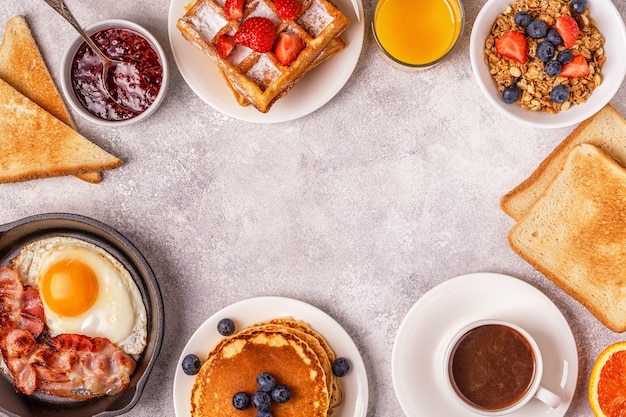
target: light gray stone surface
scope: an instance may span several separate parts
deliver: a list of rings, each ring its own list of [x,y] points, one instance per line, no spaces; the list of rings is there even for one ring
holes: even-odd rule
[[[161,354],[139,404],[127,415],[136,417],[173,416],[172,389],[176,361],[187,339],[206,318],[227,305],[252,296],[277,295],[300,299],[325,310],[351,334],[366,363],[370,386],[369,416],[403,416],[392,385],[391,356],[395,334],[408,309],[431,288],[457,275],[482,271],[514,275],[540,289],[560,308],[573,330],[579,351],[580,375],[575,397],[567,416],[591,416],[586,390],[593,361],[605,346],[624,337],[612,332],[510,250],[505,237],[514,222],[499,209],[499,198],[527,176],[572,129],[536,130],[504,119],[485,99],[472,75],[468,50],[471,28],[483,1],[464,0],[467,22],[459,46],[443,64],[422,73],[407,73],[390,68],[379,55],[368,31],[357,68],[345,87],[323,108],[299,120],[271,125],[244,123],[220,114],[195,95],[175,67],[167,35],[168,0],[112,1],[70,1],[75,14],[84,25],[106,18],[126,18],[147,27],[160,40],[172,63],[169,94],[157,113],[141,125],[106,129],[75,117],[80,132],[127,162],[123,167],[107,173],[101,185],[91,185],[70,177],[1,185],[0,224],[44,212],[69,212],[85,215],[107,223],[128,237],[145,255],[158,277],[165,304],[165,336]],[[14,15],[25,14],[57,82],[62,54],[76,33],[41,0],[4,1],[0,10],[0,29]],[[626,115],[626,91],[622,86],[611,103]],[[364,1],[366,28],[372,20],[374,0]],[[626,0],[615,0],[618,10],[624,17]]]

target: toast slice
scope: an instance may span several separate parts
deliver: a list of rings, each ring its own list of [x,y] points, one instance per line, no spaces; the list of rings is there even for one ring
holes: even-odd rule
[[[588,143],[598,147],[626,167],[626,121],[612,105],[608,104],[596,114],[580,124],[564,141],[560,143],[529,177],[519,185],[501,198],[500,203],[502,210],[518,222],[527,212],[530,208],[541,196],[560,171],[571,150],[581,143]]]
[[[20,16],[15,16],[8,21],[5,30],[2,43],[0,47],[0,77],[51,114],[69,126],[75,128],[72,118],[51,76],[31,31],[24,17]],[[88,172],[81,174],[76,176],[90,183],[98,183],[102,181],[102,176],[100,172]]]
[[[0,183],[22,181],[60,175],[70,175],[116,168],[122,165],[123,161],[105,151],[56,118],[22,94],[6,82],[0,79],[0,149]]]
[[[574,147],[568,156],[563,168],[541,198],[533,205],[528,213],[513,227],[508,236],[509,244],[514,251],[568,294],[579,302],[610,329],[616,332],[626,331],[626,256],[626,170],[614,160],[596,146],[588,144],[582,144]]]

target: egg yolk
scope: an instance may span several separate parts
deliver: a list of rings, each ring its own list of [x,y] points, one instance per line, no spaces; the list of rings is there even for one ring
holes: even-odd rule
[[[64,260],[52,265],[45,273],[40,283],[40,290],[43,298],[50,309],[61,316],[72,317],[83,313],[89,309],[94,303],[98,294],[98,281],[95,274],[91,268],[83,262],[75,260]]]

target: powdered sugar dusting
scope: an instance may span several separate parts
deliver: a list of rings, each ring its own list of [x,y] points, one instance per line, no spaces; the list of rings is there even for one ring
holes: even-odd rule
[[[272,21],[276,25],[280,24],[281,20],[273,10],[267,5],[265,1],[259,1],[258,5],[254,9],[249,15],[248,17],[256,17],[254,16],[264,17]]]
[[[314,37],[317,37],[333,20],[332,16],[329,15],[325,7],[319,1],[313,1],[310,7],[303,13],[298,22],[306,31]]]
[[[276,79],[280,74],[279,69],[275,67],[271,60],[270,61],[264,53],[260,58],[250,69],[246,74],[246,76],[254,81],[258,85],[263,89],[264,89]]]
[[[199,8],[196,14],[191,17],[191,24],[194,25],[198,33],[205,39],[210,40],[214,38],[220,29],[226,25],[227,20],[216,11],[212,6],[206,4]]]

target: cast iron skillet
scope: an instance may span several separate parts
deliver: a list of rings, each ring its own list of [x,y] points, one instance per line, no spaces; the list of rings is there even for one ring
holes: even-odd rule
[[[125,413],[132,409],[138,401],[161,347],[163,337],[164,323],[163,303],[158,283],[152,270],[143,256],[131,242],[113,228],[96,220],[76,214],[58,213],[49,213],[29,217],[0,226],[0,265],[6,265],[18,254],[21,247],[28,243],[45,237],[62,235],[78,238],[92,243],[106,250],[127,268],[140,290],[147,312],[148,324],[147,345],[143,353],[137,359],[137,366],[128,387],[118,394],[85,401],[68,400],[36,393],[32,397],[17,393],[8,377],[0,371],[0,411],[12,417],[47,417],[51,416],[74,417],[96,416],[101,417],[111,417]]]

